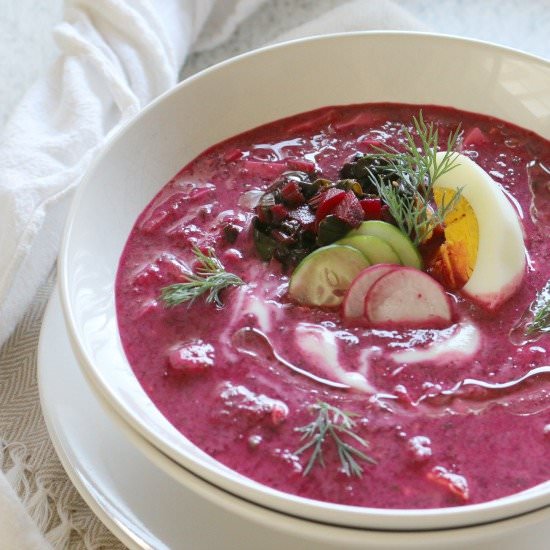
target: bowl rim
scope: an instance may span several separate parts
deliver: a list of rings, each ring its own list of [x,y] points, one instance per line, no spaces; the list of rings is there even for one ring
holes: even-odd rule
[[[499,45],[488,41],[432,32],[402,31],[383,31],[358,31],[323,34],[299,38],[268,45],[245,52],[205,68],[188,77],[155,98],[130,120],[125,121],[111,131],[94,156],[81,179],[72,201],[63,232],[58,264],[58,284],[64,319],[72,346],[79,364],[92,388],[111,405],[113,409],[128,425],[160,451],[174,460],[174,455],[168,452],[165,443],[130,410],[114,396],[110,388],[96,372],[93,361],[81,344],[70,298],[68,266],[72,232],[85,191],[109,150],[147,114],[181,89],[213,72],[251,57],[275,50],[284,49],[305,43],[332,40],[352,40],[358,37],[375,40],[380,38],[434,40],[480,47],[485,50],[498,51],[508,56],[541,64],[550,70],[550,60],[511,47]],[[260,505],[290,515],[336,526],[386,530],[369,522],[357,522],[357,518],[368,516],[370,520],[384,521],[398,517],[401,526],[388,528],[397,531],[421,531],[458,528],[485,524],[535,511],[550,505],[550,480],[532,488],[497,499],[481,503],[441,508],[420,509],[374,508],[336,504],[297,496],[256,483],[261,486],[260,493],[267,494],[269,498],[281,501],[284,506],[266,505],[264,500],[254,501]],[[346,522],[316,520],[296,512],[303,506],[313,507],[319,510],[352,515],[355,519]],[[196,458],[182,457],[176,451],[177,457],[175,461],[198,477],[221,488],[244,500],[253,500],[197,471],[193,468]],[[416,521],[431,519],[445,524],[438,527],[415,527]],[[520,511],[509,512],[509,506],[523,505]],[[286,511],[287,505],[292,505],[294,511]]]

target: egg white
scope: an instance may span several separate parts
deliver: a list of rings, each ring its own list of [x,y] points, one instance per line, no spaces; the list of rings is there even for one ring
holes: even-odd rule
[[[456,166],[436,180],[434,188],[443,188],[455,190],[462,188],[462,196],[469,202],[477,218],[479,233],[477,259],[472,273],[462,291],[467,296],[489,309],[495,309],[512,296],[520,285],[525,272],[526,254],[521,223],[514,208],[499,185],[478,165],[468,157],[457,153],[455,159]],[[437,162],[441,161],[446,152],[437,152]]]

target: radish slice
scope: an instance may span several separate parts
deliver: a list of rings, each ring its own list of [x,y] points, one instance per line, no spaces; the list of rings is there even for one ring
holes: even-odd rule
[[[394,266],[393,270],[379,278],[371,287],[365,298],[364,307],[364,314],[369,323],[374,326],[409,328],[442,328],[449,325],[452,319],[452,311],[450,299],[441,285],[427,274],[414,268]]]
[[[373,284],[377,282],[382,277],[399,266],[395,264],[376,264],[361,271],[353,281],[344,298],[343,307],[342,311],[344,319],[349,319],[363,317],[365,308],[365,300],[366,296]]]

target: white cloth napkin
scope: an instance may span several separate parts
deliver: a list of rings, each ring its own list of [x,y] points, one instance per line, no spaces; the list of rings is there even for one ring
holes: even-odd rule
[[[4,342],[32,300],[40,283],[44,280],[58,252],[61,230],[71,195],[90,161],[110,132],[135,115],[144,105],[176,83],[179,69],[207,20],[203,41],[215,44],[227,37],[239,22],[264,0],[73,0],[67,2],[65,20],[55,31],[55,38],[61,54],[44,78],[29,91],[6,126],[0,140],[0,345]]]
[[[263,0],[75,0],[67,2],[64,21],[54,32],[60,55],[48,72],[26,95],[6,126],[0,138],[0,346],[5,341],[29,306],[51,269],[58,251],[63,224],[72,192],[93,156],[110,133],[133,116],[152,99],[175,84],[183,62],[204,26],[203,40],[213,44],[223,41],[243,19],[261,4]],[[8,448],[0,447],[0,458],[8,455],[13,462],[5,474],[0,473],[0,547],[10,549],[45,548],[49,545],[25,511],[14,490],[27,483],[23,462],[13,461]],[[29,486],[18,492],[32,498]],[[58,532],[57,541],[67,541],[66,534]],[[10,389],[1,385],[2,392]]]

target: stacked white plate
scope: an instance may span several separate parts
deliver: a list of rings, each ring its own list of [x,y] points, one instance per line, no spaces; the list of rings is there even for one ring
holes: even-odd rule
[[[59,454],[78,489],[111,529],[127,543],[138,547],[213,548],[297,547],[302,548],[497,548],[546,548],[545,540],[550,534],[550,484],[484,504],[434,510],[387,510],[340,506],[299,498],[270,489],[224,467],[189,442],[158,411],[139,384],[125,358],[118,336],[113,286],[119,257],[134,220],[163,184],[195,156],[214,143],[271,120],[328,105],[374,102],[378,101],[445,105],[498,117],[550,138],[550,63],[514,51],[474,41],[432,35],[390,32],[338,35],[298,41],[253,52],[198,74],[159,99],[112,139],[86,175],[71,210],[59,264],[60,301],[54,296],[46,317],[40,351],[40,382],[45,414]]]

